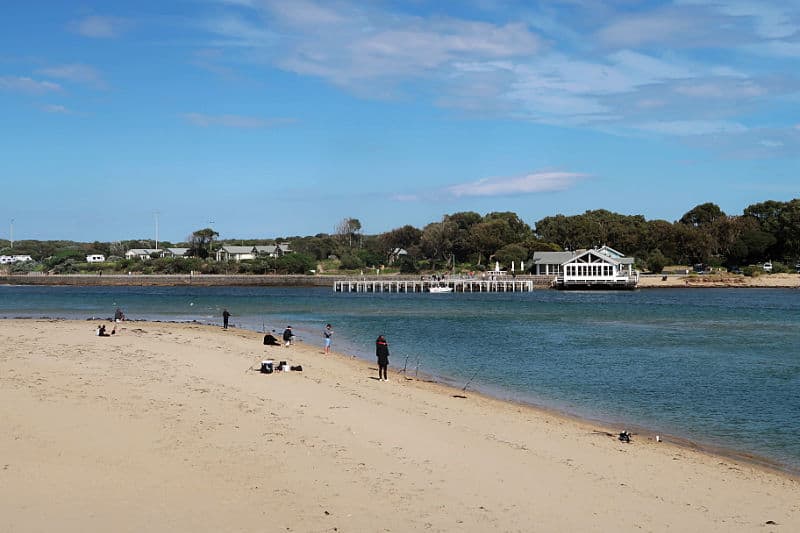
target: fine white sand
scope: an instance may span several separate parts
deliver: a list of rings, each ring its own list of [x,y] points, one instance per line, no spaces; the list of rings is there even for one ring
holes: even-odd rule
[[[638,436],[628,445],[605,433],[615,431],[467,392],[467,398],[454,398],[458,391],[390,373],[390,382],[378,382],[376,365],[340,354],[322,355],[320,346],[263,347],[258,333],[188,324],[129,322],[112,338],[95,337],[93,323],[84,321],[0,320],[0,532],[168,531],[615,531],[800,531],[800,483],[796,477]],[[264,375],[252,370],[264,356],[302,366],[304,371]]]

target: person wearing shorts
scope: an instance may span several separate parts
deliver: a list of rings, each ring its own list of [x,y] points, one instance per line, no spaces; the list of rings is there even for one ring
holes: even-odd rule
[[[329,355],[332,338],[333,331],[331,324],[327,324],[323,332],[324,342],[324,353]]]

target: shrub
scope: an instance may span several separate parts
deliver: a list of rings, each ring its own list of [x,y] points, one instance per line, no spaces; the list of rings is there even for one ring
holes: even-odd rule
[[[339,269],[344,270],[354,270],[359,269],[364,267],[364,262],[359,258],[353,255],[344,255],[341,259]]]
[[[763,269],[760,266],[750,265],[742,268],[743,275],[750,277],[757,277],[763,273]]]
[[[412,257],[404,256],[394,264],[399,268],[400,273],[407,274],[417,273],[420,271],[419,266],[416,261]]]
[[[784,263],[780,262],[772,262],[773,267],[771,272],[774,273],[789,273],[793,271],[789,268],[789,266]]]

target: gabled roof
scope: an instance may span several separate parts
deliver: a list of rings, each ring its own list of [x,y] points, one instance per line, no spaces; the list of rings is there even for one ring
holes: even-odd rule
[[[255,251],[259,253],[273,253],[276,251],[277,247],[276,245],[258,245],[254,247]]]
[[[167,251],[175,255],[184,255],[191,249],[187,248],[180,248],[172,247],[170,248],[166,248]]]
[[[625,254],[622,253],[606,245],[604,245],[598,249],[599,252],[614,258],[617,259],[625,257]]]
[[[142,248],[144,249],[130,249],[125,253],[127,254],[138,255],[149,255],[152,253],[160,252],[162,250],[156,249],[146,249]]]
[[[254,252],[254,247],[250,246],[233,246],[225,245],[218,251],[223,251],[227,253],[234,254],[250,254]]]
[[[534,264],[562,264],[575,256],[575,252],[570,251],[562,252],[548,252],[538,251],[534,253],[532,260]]]
[[[602,262],[609,263],[614,265],[618,265],[622,262],[617,259],[599,251],[600,250],[590,249],[571,258],[563,263],[561,264],[563,265],[571,263],[585,262],[583,263],[591,262],[590,260],[586,260],[582,261],[581,260],[589,256],[593,256],[598,259]]]

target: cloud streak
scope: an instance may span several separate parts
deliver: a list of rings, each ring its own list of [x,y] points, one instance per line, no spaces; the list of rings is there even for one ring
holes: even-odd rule
[[[294,119],[282,118],[263,119],[258,117],[230,114],[212,115],[192,112],[183,114],[182,118],[191,125],[204,128],[221,126],[222,127],[242,129],[252,129],[283,125],[292,123]]]
[[[89,38],[102,38],[100,39],[120,37],[130,26],[130,21],[121,17],[91,15],[71,23],[70,28],[76,33]]]
[[[39,69],[37,73],[53,78],[83,84],[96,89],[105,89],[107,86],[102,76],[97,69],[85,64],[67,64]]]
[[[5,90],[33,94],[39,94],[61,90],[61,86],[53,82],[42,80],[36,80],[29,77],[19,76],[0,76],[0,90]]]
[[[768,123],[770,108],[800,91],[800,81],[789,62],[799,56],[800,6],[774,0],[670,0],[631,8],[628,2],[597,3],[574,1],[560,2],[558,9],[511,2],[482,20],[468,18],[464,11],[451,10],[449,16],[400,3],[360,3],[350,0],[324,2],[317,0],[217,0],[220,15],[206,19],[202,25],[212,39],[204,46],[224,50],[214,68],[224,73],[223,61],[231,65],[256,64],[321,79],[364,98],[430,98],[435,105],[476,115],[528,121],[542,124],[593,129],[624,135],[651,134],[684,137],[693,129],[701,134],[737,135],[745,123],[757,126],[760,112]]]
[[[446,188],[445,192],[449,195],[457,198],[464,197],[479,197],[508,196],[522,194],[531,194],[566,190],[571,187],[579,180],[587,176],[583,174],[566,172],[537,172],[522,176],[512,177],[500,177],[486,178],[472,182],[454,185]]]

